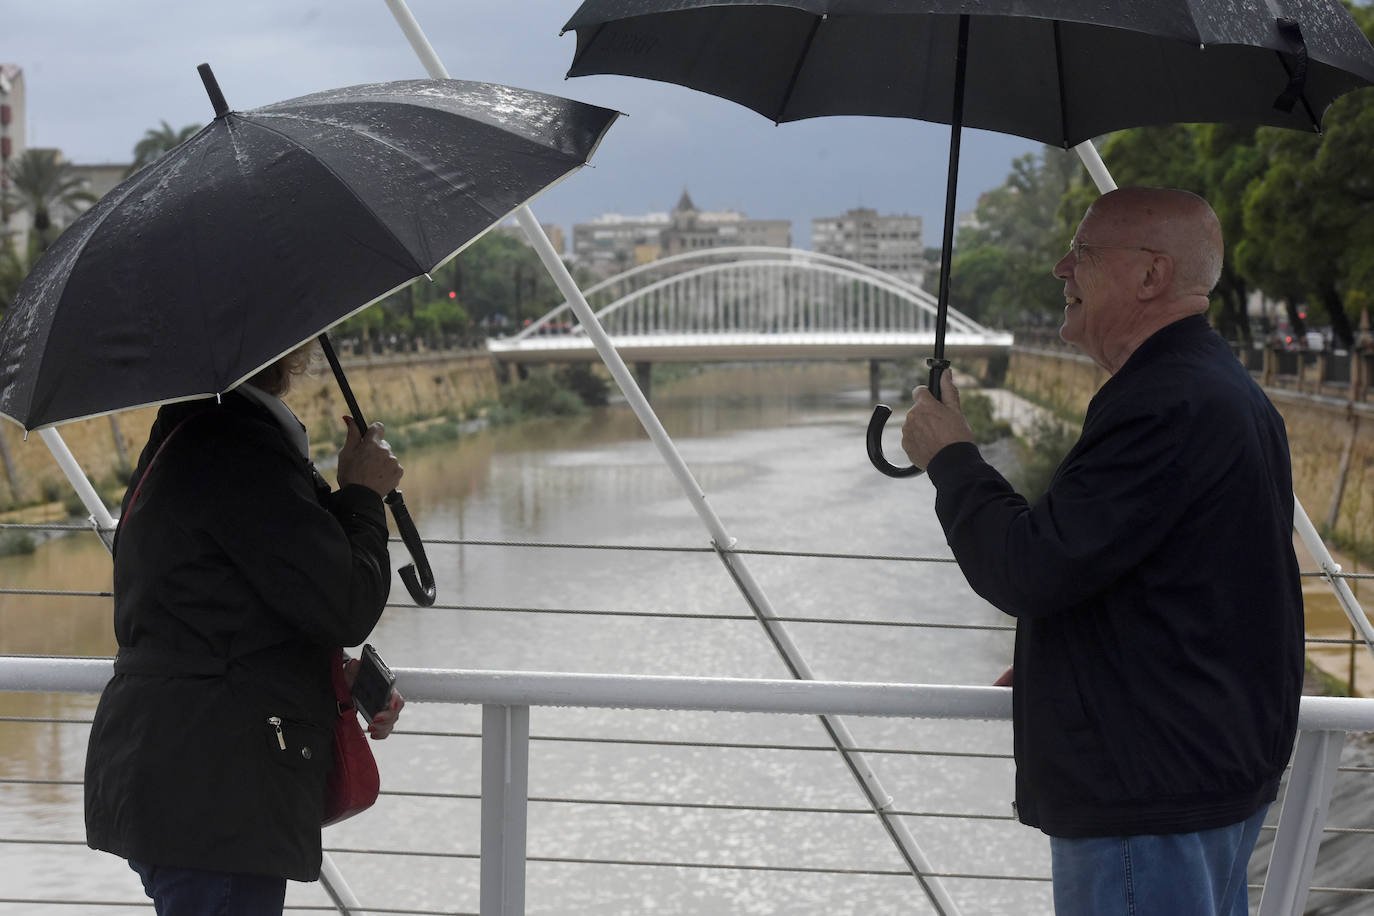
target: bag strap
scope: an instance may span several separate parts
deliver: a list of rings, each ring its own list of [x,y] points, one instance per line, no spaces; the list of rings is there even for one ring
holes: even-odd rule
[[[354,705],[351,693],[343,673],[346,661],[343,648],[335,648],[331,654],[331,675],[333,687],[340,716],[345,716],[354,709]]]
[[[128,503],[124,508],[116,525],[116,538],[121,529],[125,518],[131,515],[143,485],[152,471],[158,458],[178,431],[190,420],[203,414],[204,410],[185,417],[176,424],[163,440],[145,469],[133,491]]]

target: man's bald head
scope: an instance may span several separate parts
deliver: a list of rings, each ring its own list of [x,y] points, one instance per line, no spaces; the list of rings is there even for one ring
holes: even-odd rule
[[[1095,228],[1107,233],[1102,242],[1118,236],[1139,245],[1167,253],[1174,262],[1174,293],[1179,296],[1208,296],[1220,277],[1223,255],[1223,240],[1220,222],[1210,205],[1200,197],[1183,189],[1125,188],[1109,192],[1093,203],[1085,217],[1092,216]]]
[[[1109,193],[1094,202],[1082,219],[1070,251],[1054,266],[1054,275],[1065,281],[1065,320],[1060,337],[1082,349],[1110,372],[1115,372],[1142,341],[1169,323],[1207,311],[1209,294],[1221,273],[1222,241],[1219,221],[1207,202],[1187,191],[1130,187]]]

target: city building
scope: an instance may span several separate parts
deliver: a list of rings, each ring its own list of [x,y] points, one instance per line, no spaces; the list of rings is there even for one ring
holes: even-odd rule
[[[664,256],[713,247],[744,246],[791,247],[791,226],[788,220],[750,220],[743,213],[735,210],[701,211],[697,209],[685,188],[677,205],[669,215],[669,225],[661,232],[659,242]]]
[[[16,65],[0,63],[0,198],[10,190],[10,170],[26,148],[26,110],[23,70]],[[0,239],[13,239],[19,246],[25,244],[30,220],[26,212],[18,210],[12,212],[0,202]]]
[[[922,219],[918,216],[900,215],[880,215],[874,209],[854,208],[841,216],[812,219],[812,247],[816,252],[845,258],[895,275],[919,284],[928,266],[925,262]]]
[[[667,255],[713,247],[755,245],[791,247],[791,226],[788,220],[755,220],[736,210],[700,211],[684,189],[677,206],[669,213],[653,212],[638,216],[606,214],[590,222],[575,224],[573,228],[573,256],[581,267],[596,275],[607,276]]]
[[[553,223],[541,223],[540,227],[548,238],[554,250],[561,255],[564,253],[566,242],[563,228]],[[527,244],[529,240],[520,225],[512,219],[507,221],[496,227],[496,231]]]

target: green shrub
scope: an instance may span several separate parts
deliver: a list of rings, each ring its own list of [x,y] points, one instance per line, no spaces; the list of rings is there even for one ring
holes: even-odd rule
[[[1046,492],[1055,472],[1079,436],[1071,426],[1056,418],[1042,417],[1034,423],[1028,441],[1020,442],[1020,469],[1012,482],[1015,487],[1029,502],[1034,503]]]
[[[33,553],[36,549],[36,543],[33,537],[27,531],[8,529],[0,532],[0,556],[8,556]]]
[[[500,406],[517,411],[521,417],[530,417],[551,415],[560,416],[573,416],[585,412],[586,406],[577,394],[559,384],[550,372],[532,372],[526,379],[502,389]]]
[[[995,419],[992,400],[986,395],[975,392],[961,395],[960,401],[963,413],[973,432],[975,441],[981,445],[1007,438],[1013,435],[1012,427],[1008,422]]]
[[[556,383],[576,395],[588,407],[605,406],[608,402],[609,384],[605,378],[593,370],[591,363],[573,363],[559,368],[554,375]]]

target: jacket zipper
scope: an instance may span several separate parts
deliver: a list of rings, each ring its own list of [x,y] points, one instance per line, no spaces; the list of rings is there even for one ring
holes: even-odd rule
[[[268,724],[273,727],[276,733],[277,741],[281,750],[285,751],[287,747],[282,729],[282,720],[276,716],[272,716],[267,719]]]

